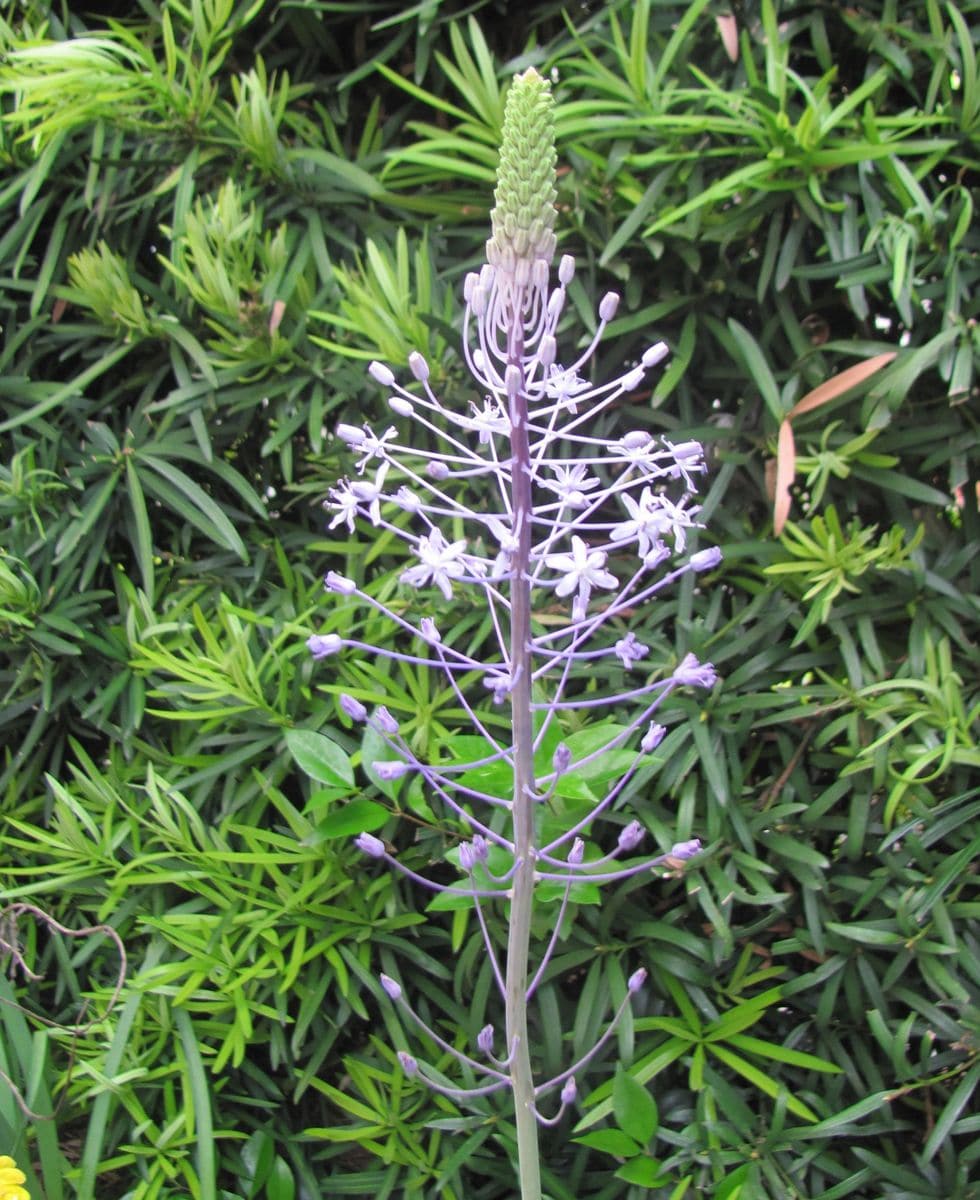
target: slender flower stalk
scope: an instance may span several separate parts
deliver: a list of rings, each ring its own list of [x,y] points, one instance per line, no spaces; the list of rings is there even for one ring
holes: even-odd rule
[[[372,769],[386,781],[415,775],[461,824],[469,839],[458,848],[459,883],[434,883],[408,867],[373,834],[360,834],[357,847],[423,887],[472,901],[504,1008],[505,1057],[494,1056],[492,1025],[477,1037],[477,1057],[462,1053],[418,1017],[395,980],[382,975],[382,989],[413,1024],[480,1081],[473,1087],[450,1088],[408,1052],[398,1055],[405,1070],[442,1094],[461,1101],[510,1090],[516,1121],[521,1200],[540,1200],[539,1127],[556,1125],[577,1097],[576,1076],[607,1043],[647,972],[631,974],[626,995],[595,1047],[552,1079],[534,1082],[527,1007],[545,977],[577,885],[621,880],[663,866],[678,870],[702,848],[696,838],[678,842],[652,858],[632,858],[646,831],[637,819],[621,824],[614,850],[590,854],[586,841],[600,819],[609,817],[667,732],[654,718],[676,688],[714,686],[714,668],[689,655],[671,669],[648,663],[649,649],[626,624],[678,577],[717,566],[718,551],[701,549],[667,571],[698,525],[694,483],[705,467],[698,443],[669,444],[640,429],[609,437],[597,432],[599,416],[632,392],[668,353],[664,343],[653,344],[618,379],[595,385],[582,375],[618,305],[613,292],[599,302],[596,335],[570,365],[559,364],[557,334],[576,264],[565,254],[552,285],[551,268],[556,249],[553,103],[548,85],[532,68],[516,78],[507,98],[490,239],[483,268],[466,278],[463,355],[480,397],[465,413],[444,405],[430,386],[428,363],[416,352],[408,359],[413,382],[406,388],[382,362],[369,366],[397,421],[380,432],[343,423],[336,431],[356,455],[356,476],[332,487],[327,502],[331,528],[364,520],[405,540],[413,557],[399,578],[407,589],[452,600],[460,589],[475,589],[489,613],[494,649],[487,658],[444,643],[433,614],[399,615],[341,575],[330,571],[324,585],[339,601],[360,602],[387,616],[399,638],[397,651],[332,634],[311,636],[307,645],[315,658],[364,653],[441,670],[485,749],[471,760],[430,763],[418,757],[386,707],[371,713],[353,696],[340,698],[345,715],[372,728],[386,748]],[[531,974],[531,927],[537,884],[564,888],[552,933]],[[583,781],[613,757],[620,772],[585,815],[559,820],[555,802],[582,796]],[[596,718],[604,742],[564,740],[569,713]],[[508,935],[503,955],[494,943],[483,907],[496,901],[508,907]],[[500,795],[472,784],[476,769],[503,768],[512,785]],[[482,716],[487,702],[510,709],[510,735],[503,740]],[[557,1109],[538,1100],[561,1088]],[[598,670],[609,686],[589,686]],[[615,707],[617,723],[601,719]]]

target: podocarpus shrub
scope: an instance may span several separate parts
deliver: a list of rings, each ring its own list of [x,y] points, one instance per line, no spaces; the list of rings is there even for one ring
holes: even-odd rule
[[[420,863],[440,857],[455,833],[355,776],[362,748],[334,698],[380,690],[368,661],[312,683],[301,644],[322,605],[316,573],[325,558],[362,583],[369,558],[377,596],[394,601],[404,563],[393,541],[323,533],[315,503],[346,470],[331,428],[371,411],[370,358],[404,362],[419,338],[443,393],[469,403],[448,348],[460,284],[483,239],[504,91],[526,33],[488,7],[467,24],[446,4],[418,13],[379,7],[374,27],[341,6],[161,4],[123,27],[35,3],[4,14],[2,446],[4,701],[3,898],[32,897],[73,927],[111,920],[130,952],[123,1002],[75,1044],[4,1006],[1,1066],[37,1111],[65,1095],[55,1123],[29,1123],[10,1094],[0,1097],[0,1130],[36,1196],[74,1192],[279,1194],[293,1179],[311,1194],[508,1195],[510,1128],[495,1112],[471,1118],[404,1085],[387,1045],[401,1043],[375,973],[413,960],[430,1025],[474,1033],[484,1024],[478,937],[459,916],[417,922],[418,894],[366,875],[345,841],[357,821]],[[708,592],[691,584],[643,616],[643,639],[662,663],[694,651],[714,661],[723,682],[703,711],[673,699],[659,764],[628,797],[652,834],[684,824],[706,843],[703,867],[669,889],[628,886],[580,912],[540,992],[548,1014],[535,1034],[545,1070],[591,1042],[626,961],[650,964],[649,1007],[620,1033],[625,1076],[597,1063],[596,1090],[545,1168],[552,1195],[627,1196],[630,1178],[692,1178],[687,1193],[825,1196],[968,1196],[975,1144],[977,634],[974,194],[978,100],[973,5],[879,3],[855,9],[766,4],[719,19],[703,4],[606,6],[569,27],[545,9],[519,15],[539,30],[528,59],[558,73],[559,245],[579,260],[569,302],[588,326],[592,294],[624,292],[595,372],[606,378],[661,336],[673,351],[663,378],[599,431],[638,426],[706,442],[713,480],[703,508],[727,564]],[[24,1005],[72,1027],[86,992],[101,1015],[118,965],[108,944],[66,949],[21,927],[26,959],[45,981],[14,985]],[[891,349],[898,358],[855,390],[792,419],[798,469],[787,535],[775,538],[766,475],[784,418],[807,391]],[[459,706],[408,669],[383,680],[419,756],[459,727]],[[442,633],[470,651],[486,636],[479,613],[460,610]],[[814,1072],[809,1054],[837,1064],[840,1074]]]

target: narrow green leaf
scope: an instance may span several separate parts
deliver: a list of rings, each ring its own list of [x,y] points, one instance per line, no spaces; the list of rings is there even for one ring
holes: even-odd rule
[[[158,458],[150,452],[143,451],[138,454],[138,462],[152,469],[153,474],[146,473],[141,477],[144,488],[201,531],[207,538],[237,554],[246,563],[250,559],[243,540],[222,508],[192,479],[171,461]]]
[[[771,414],[778,421],[782,421],[786,414],[786,410],[781,398],[779,388],[763,352],[752,334],[736,318],[729,318],[727,325],[735,339],[740,353],[751,377]]]

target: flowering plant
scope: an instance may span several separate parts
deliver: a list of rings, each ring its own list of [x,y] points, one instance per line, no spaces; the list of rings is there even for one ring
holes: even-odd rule
[[[557,333],[576,263],[563,255],[554,288],[549,275],[555,250],[555,153],[551,94],[547,82],[532,68],[516,78],[508,94],[487,263],[466,278],[463,353],[482,400],[461,413],[441,402],[430,385],[428,364],[418,352],[408,360],[415,386],[405,388],[386,365],[372,362],[369,373],[389,394],[388,405],[401,422],[380,432],[343,423],[337,432],[357,456],[355,477],[336,484],[327,501],[333,528],[362,519],[405,540],[414,560],[400,575],[406,588],[452,599],[458,589],[471,588],[486,606],[496,648],[491,658],[477,658],[444,641],[432,614],[413,619],[393,610],[335,571],[325,577],[328,592],[371,606],[394,624],[396,647],[375,646],[336,634],[313,635],[307,645],[317,660],[346,651],[431,667],[443,672],[475,735],[474,752],[462,760],[428,762],[417,755],[384,705],[370,713],[358,698],[342,694],[340,705],[350,719],[367,723],[387,749],[370,767],[386,783],[412,774],[461,822],[467,837],[451,857],[463,878],[456,884],[436,883],[414,872],[370,832],[358,836],[359,849],[428,888],[474,906],[504,1009],[504,1052],[496,1056],[492,1024],[477,1037],[478,1058],[461,1053],[421,1020],[396,980],[382,975],[383,990],[424,1033],[479,1077],[477,1087],[449,1087],[406,1051],[399,1055],[403,1068],[435,1090],[459,1100],[510,1090],[516,1117],[521,1197],[541,1197],[537,1127],[556,1124],[576,1098],[576,1076],[607,1041],[646,971],[631,974],[626,996],[597,1045],[549,1081],[534,1082],[526,1012],[557,946],[573,888],[640,875],[660,863],[678,867],[701,849],[698,839],[681,840],[654,858],[630,858],[646,834],[640,821],[623,819],[616,806],[667,731],[654,717],[675,688],[714,686],[714,668],[689,654],[669,672],[643,669],[650,650],[627,625],[631,617],[682,574],[717,566],[718,551],[702,549],[668,570],[698,524],[694,480],[706,469],[698,443],[668,444],[638,429],[613,438],[593,435],[597,415],[630,394],[668,352],[656,342],[619,378],[595,386],[583,374],[619,302],[614,292],[602,297],[596,334],[569,365],[558,363]],[[548,944],[531,975],[530,939],[535,893],[542,884],[561,895]],[[587,687],[587,671],[616,662],[636,681],[618,692]],[[491,936],[483,907],[496,901],[509,905],[507,945],[501,951]],[[614,847],[603,855],[585,841],[601,817],[620,825]],[[510,709],[509,737],[500,737],[475,693]],[[585,736],[564,733],[568,721],[596,716]],[[608,718],[629,702],[633,712],[624,722]],[[585,815],[560,801],[589,799]],[[541,1101],[557,1091],[559,1104],[548,1113]],[[411,426],[424,432],[418,446],[411,441]]]

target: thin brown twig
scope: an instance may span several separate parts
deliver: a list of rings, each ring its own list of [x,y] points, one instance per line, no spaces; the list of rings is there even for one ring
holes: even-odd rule
[[[70,1034],[69,1058],[64,1090],[51,1115],[34,1112],[13,1080],[0,1068],[0,1076],[10,1089],[13,1098],[27,1119],[33,1121],[54,1120],[65,1102],[76,1057],[76,1047],[80,1038],[109,1015],[118,1002],[127,975],[128,961],[124,945],[118,932],[106,923],[77,929],[67,927],[35,905],[24,902],[16,902],[0,910],[0,955],[10,955],[10,974],[12,978],[18,970],[29,982],[44,978],[28,966],[21,950],[18,935],[18,920],[25,915],[41,922],[54,932],[72,938],[82,938],[103,934],[114,943],[120,963],[115,985],[103,1012],[87,1021],[81,1021],[73,1025],[65,1025],[32,1012],[17,1002],[0,997],[3,1003],[18,1010],[38,1024]],[[88,1008],[87,999],[82,1005],[80,1016],[84,1016]]]

